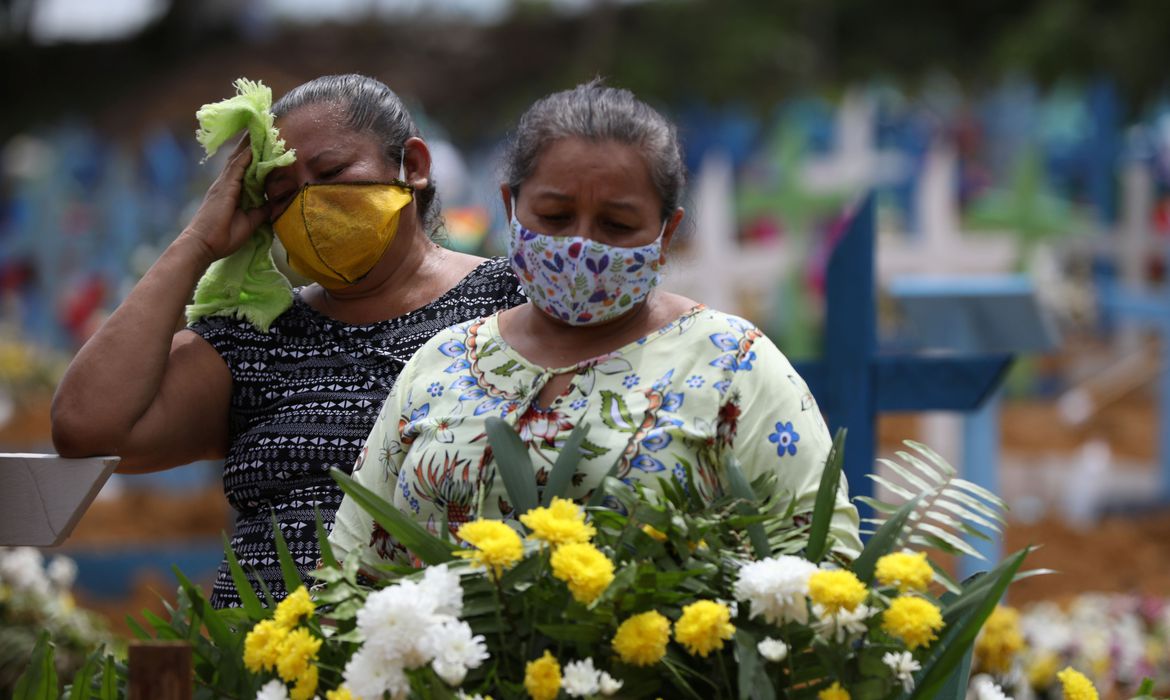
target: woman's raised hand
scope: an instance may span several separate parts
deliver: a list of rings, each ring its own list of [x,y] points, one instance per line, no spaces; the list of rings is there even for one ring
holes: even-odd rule
[[[199,243],[206,253],[208,263],[227,256],[239,249],[261,223],[268,219],[271,209],[266,205],[245,211],[240,209],[243,174],[253,158],[248,138],[245,136],[233,151],[223,169],[208,190],[200,207],[181,235]]]

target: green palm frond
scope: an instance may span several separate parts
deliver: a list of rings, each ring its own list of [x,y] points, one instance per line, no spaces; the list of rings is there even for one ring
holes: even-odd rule
[[[975,483],[959,478],[956,469],[929,447],[914,441],[904,441],[908,449],[896,452],[897,459],[878,459],[893,474],[889,477],[875,474],[869,476],[893,497],[888,501],[862,497],[861,500],[873,508],[877,516],[866,521],[878,528],[906,502],[918,500],[895,544],[895,548],[923,549],[934,548],[952,555],[968,555],[981,559],[985,558],[968,542],[971,537],[988,540],[1002,532],[1006,504],[1000,497]]]

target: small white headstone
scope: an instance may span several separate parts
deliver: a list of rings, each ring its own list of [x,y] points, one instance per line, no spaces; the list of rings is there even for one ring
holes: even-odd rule
[[[36,546],[47,547],[59,545],[66,539],[119,462],[118,457],[101,457],[81,459],[66,459],[55,455],[35,454],[0,454],[0,546]]]

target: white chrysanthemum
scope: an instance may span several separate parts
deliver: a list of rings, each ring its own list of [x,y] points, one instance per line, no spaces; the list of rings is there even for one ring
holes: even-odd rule
[[[586,697],[596,694],[600,691],[600,674],[594,667],[593,661],[590,657],[583,660],[573,661],[564,666],[562,680],[562,687],[568,695],[575,697]]]
[[[370,649],[363,647],[357,651],[346,665],[343,676],[345,685],[355,697],[366,698],[382,698],[384,692],[390,692],[394,698],[405,697],[409,689],[409,682],[402,667],[398,664],[388,660]]]
[[[42,555],[37,549],[29,547],[0,550],[0,581],[6,582],[14,593],[38,596],[46,599],[51,593],[49,580],[45,574]]]
[[[604,671],[599,672],[599,685],[600,691],[603,696],[611,696],[617,693],[623,685],[623,681],[617,679]]]
[[[417,583],[410,581],[404,581],[371,594],[357,614],[357,627],[365,642],[363,648],[378,655],[383,662],[394,662],[406,668],[417,668],[429,662],[432,657],[423,643],[427,634],[436,624],[432,599],[422,593]]]
[[[468,671],[467,667],[461,664],[450,664],[445,662],[441,659],[436,658],[432,663],[432,668],[437,675],[448,685],[452,687],[458,687],[465,679]]]
[[[876,611],[865,604],[859,604],[851,611],[843,608],[834,614],[827,613],[824,607],[819,604],[813,604],[813,612],[815,617],[814,628],[818,635],[827,640],[831,640],[837,643],[843,643],[851,640],[866,632],[866,620]]]
[[[908,693],[913,690],[914,684],[913,674],[921,669],[920,665],[907,650],[900,652],[888,652],[883,655],[882,660],[885,665],[890,668],[897,680],[901,682],[904,691]]]
[[[461,683],[469,668],[478,668],[489,656],[483,635],[473,635],[471,628],[466,622],[452,619],[443,619],[432,626],[419,647],[425,655],[434,659],[432,665],[435,671],[444,681],[453,686]]]
[[[788,647],[783,641],[772,638],[766,638],[757,644],[757,648],[760,654],[767,660],[773,662],[778,662],[782,661],[787,657],[788,651]]]
[[[734,586],[734,593],[737,600],[747,602],[751,605],[751,617],[763,616],[769,623],[777,624],[789,621],[807,623],[808,611],[806,599],[809,577],[818,570],[816,565],[801,558],[786,555],[748,563],[741,568]]]
[[[289,700],[289,695],[286,686],[279,680],[272,680],[261,687],[256,696],[256,700]]]
[[[69,590],[73,585],[76,579],[78,569],[76,564],[71,558],[59,555],[54,557],[50,562],[46,570],[49,579],[53,586],[62,591]]]
[[[1012,698],[1004,693],[999,685],[995,684],[991,677],[985,674],[979,674],[974,677],[971,682],[971,687],[974,692],[975,700],[1012,700]]]
[[[426,568],[420,587],[433,601],[433,610],[435,614],[456,617],[462,616],[463,606],[463,592],[460,581],[460,576],[444,564]]]

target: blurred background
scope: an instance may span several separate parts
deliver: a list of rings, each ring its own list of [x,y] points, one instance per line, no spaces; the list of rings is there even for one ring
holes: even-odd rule
[[[970,0],[876,3],[863,0],[335,0],[0,0],[0,57],[5,104],[0,120],[0,451],[51,452],[47,406],[68,360],[186,223],[221,163],[205,162],[193,136],[197,107],[230,96],[237,77],[263,80],[277,95],[320,74],[358,72],[380,78],[406,98],[432,148],[448,247],[485,254],[503,251],[496,156],[509,128],[534,98],[600,76],[656,105],[679,123],[691,176],[686,234],[672,257],[667,286],[757,322],[793,360],[815,360],[835,340],[824,333],[827,262],[861,196],[873,192],[877,238],[874,284],[850,291],[864,310],[873,305],[882,351],[919,354],[1005,352],[1015,357],[1007,380],[978,411],[967,413],[882,413],[877,452],[890,455],[907,438],[930,443],[969,477],[1001,493],[1011,509],[1002,548],[1043,543],[1029,564],[1059,571],[1014,585],[1010,602],[1022,609],[1030,652],[1017,680],[1043,696],[1056,659],[1082,654],[1104,686],[1126,688],[1146,674],[1170,683],[1170,374],[1170,292],[1166,278],[1170,221],[1170,3],[1154,0]],[[221,558],[221,535],[232,523],[213,462],[151,476],[113,478],[60,552],[78,565],[55,570],[80,607],[102,614],[117,635],[126,632],[123,616],[174,598],[170,563],[206,582]],[[0,630],[0,658],[10,646],[15,624]]]

